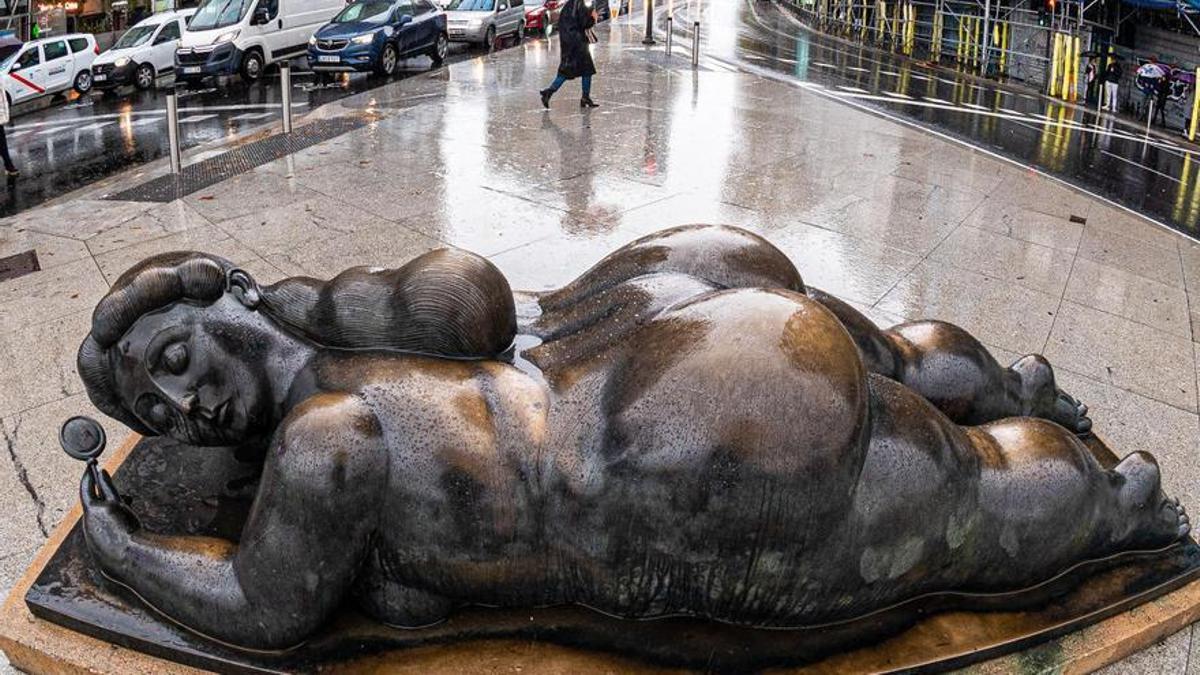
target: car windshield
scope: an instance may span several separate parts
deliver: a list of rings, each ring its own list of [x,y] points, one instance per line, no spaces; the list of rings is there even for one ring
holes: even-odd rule
[[[344,8],[331,22],[336,23],[349,23],[363,21],[378,23],[386,21],[392,4],[388,2],[368,1],[353,3]]]
[[[154,33],[158,25],[150,25],[146,26],[136,26],[130,29],[113,45],[112,49],[119,49],[139,46],[146,43]]]
[[[254,0],[204,0],[191,20],[188,26],[188,31],[200,31],[216,29],[236,24],[241,21],[250,7],[254,4]]]
[[[446,6],[446,10],[451,11],[491,11],[494,7],[494,0],[451,0]]]

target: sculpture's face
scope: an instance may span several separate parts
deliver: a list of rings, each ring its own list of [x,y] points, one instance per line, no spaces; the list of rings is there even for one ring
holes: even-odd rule
[[[261,316],[227,294],[209,307],[179,302],[163,310],[142,316],[111,350],[116,384],[127,406],[143,423],[157,432],[194,445],[220,446],[237,444],[263,428],[272,417],[271,387],[265,366],[272,329]]]

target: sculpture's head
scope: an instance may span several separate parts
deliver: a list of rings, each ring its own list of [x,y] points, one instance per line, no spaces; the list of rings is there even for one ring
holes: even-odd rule
[[[79,371],[91,399],[102,411],[144,434],[163,434],[194,445],[233,445],[271,426],[273,414],[272,384],[266,363],[280,335],[280,327],[259,311],[260,290],[250,275],[220,257],[198,253],[172,253],[149,258],[122,275],[94,310],[91,331],[79,350]]]
[[[194,445],[229,445],[271,432],[281,411],[275,408],[289,382],[278,381],[302,366],[288,362],[279,347],[303,343],[325,349],[393,350],[456,358],[494,358],[512,345],[516,323],[512,292],[500,271],[483,257],[455,249],[440,249],[417,257],[398,269],[350,268],[329,281],[297,276],[260,288],[250,275],[223,258],[196,252],[166,253],[146,259],[121,276],[94,310],[91,331],[79,350],[78,368],[92,402],[102,411],[144,435],[164,434]]]

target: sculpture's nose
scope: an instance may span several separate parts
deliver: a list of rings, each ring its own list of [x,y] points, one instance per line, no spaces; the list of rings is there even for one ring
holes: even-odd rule
[[[191,415],[192,411],[196,409],[198,402],[198,398],[195,393],[189,392],[180,399],[179,404],[181,411],[186,415]]]

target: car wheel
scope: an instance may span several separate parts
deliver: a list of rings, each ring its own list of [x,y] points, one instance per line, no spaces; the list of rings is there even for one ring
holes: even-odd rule
[[[135,73],[134,82],[137,89],[144,90],[151,88],[154,84],[155,78],[155,74],[153,66],[148,63],[140,64]]]
[[[518,43],[524,40],[525,32],[525,24],[523,21],[518,24],[518,27],[516,33],[516,39]]]
[[[91,90],[93,82],[91,70],[86,69],[79,72],[76,76],[73,87],[80,94],[85,94]]]
[[[386,44],[384,47],[377,64],[377,72],[382,75],[387,76],[391,76],[395,71],[398,59],[396,48],[391,44]]]
[[[486,50],[490,51],[494,48],[496,39],[496,33],[495,26],[493,25],[488,27],[487,31],[486,31],[483,45]]]
[[[430,56],[433,61],[434,65],[441,65],[444,61],[448,52],[448,37],[443,33],[438,35],[436,42]]]
[[[251,83],[255,82],[261,77],[263,68],[263,56],[256,51],[249,51],[244,55],[241,67],[241,77],[247,83]]]

